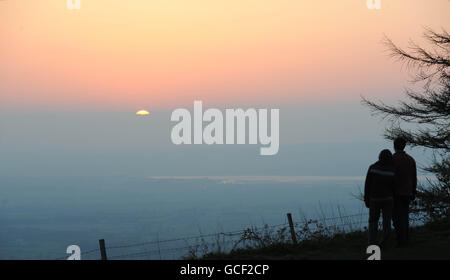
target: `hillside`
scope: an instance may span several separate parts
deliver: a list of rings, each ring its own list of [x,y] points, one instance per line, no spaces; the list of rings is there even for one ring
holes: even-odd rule
[[[238,249],[226,254],[211,253],[203,256],[203,259],[314,259],[318,260],[335,259],[365,259],[369,256],[365,253],[367,241],[367,232],[358,231],[353,233],[339,234],[329,238],[320,238],[313,240],[303,241],[296,245],[285,243],[274,244],[263,248],[254,248]],[[386,248],[382,249],[381,255],[381,259],[450,259],[450,219],[447,218],[442,220],[428,223],[422,226],[412,228],[410,245],[405,248],[396,248],[393,240]]]

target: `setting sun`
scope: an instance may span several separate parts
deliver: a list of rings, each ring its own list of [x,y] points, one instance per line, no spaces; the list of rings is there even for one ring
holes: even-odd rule
[[[140,110],[136,112],[136,115],[149,115],[149,112],[146,110]]]

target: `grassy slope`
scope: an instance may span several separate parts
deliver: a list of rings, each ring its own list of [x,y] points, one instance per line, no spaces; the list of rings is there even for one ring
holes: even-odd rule
[[[354,232],[349,234],[338,235],[330,239],[306,241],[296,246],[289,244],[281,244],[259,249],[243,249],[237,250],[228,254],[211,254],[204,257],[206,259],[365,259],[369,256],[365,253],[367,241],[367,232]],[[424,226],[416,227],[412,229],[410,246],[403,248],[395,248],[395,243],[393,242],[386,248],[381,250],[381,259],[450,259],[450,219],[446,219],[428,224]]]

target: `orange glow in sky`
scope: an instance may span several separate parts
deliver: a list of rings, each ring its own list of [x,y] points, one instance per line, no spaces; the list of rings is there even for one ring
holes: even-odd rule
[[[66,0],[7,0],[0,3],[0,103],[9,107],[46,107],[65,106],[77,108],[100,107],[122,109],[145,107],[173,107],[200,99],[212,104],[261,103],[268,102],[282,104],[314,99],[321,100],[354,99],[365,93],[380,97],[388,95],[404,86],[407,76],[399,64],[388,58],[380,42],[384,33],[403,46],[411,37],[419,42],[424,25],[437,29],[449,27],[450,3],[446,0],[427,1],[415,0],[382,1],[382,9],[375,11],[367,9],[365,0],[244,0],[169,0],[108,0],[82,1],[81,10],[67,10]]]

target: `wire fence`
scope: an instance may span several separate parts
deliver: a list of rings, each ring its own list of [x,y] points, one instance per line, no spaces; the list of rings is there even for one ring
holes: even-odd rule
[[[272,235],[286,232],[291,228],[296,238],[293,237],[293,242],[297,237],[301,243],[308,235],[305,229],[311,233],[321,230],[323,235],[324,229],[332,235],[338,232],[350,232],[367,229],[368,212],[361,212],[361,213],[349,215],[341,215],[333,217],[325,217],[313,219],[309,219],[303,218],[302,221],[290,224],[288,220],[283,223],[272,225],[265,225],[261,227],[251,227],[239,230],[187,236],[160,240],[155,240],[125,244],[120,244],[103,247],[105,257],[107,252],[107,259],[146,259],[150,258],[161,259],[165,258],[176,259],[182,258],[188,256],[193,256],[197,257],[215,251],[228,252],[233,249],[238,248],[239,244],[244,245],[255,245],[255,243],[242,238],[247,234]],[[101,259],[102,248],[97,248],[81,252],[82,259]],[[421,217],[413,217],[409,219],[413,226],[421,222]],[[59,260],[67,259],[67,255],[56,259]]]
[[[185,254],[190,251],[196,250],[200,247],[205,248],[212,248],[216,246],[220,243],[220,246],[229,247],[239,241],[239,238],[245,233],[247,229],[239,230],[225,232],[220,232],[182,237],[160,240],[156,240],[131,244],[107,246],[106,249],[109,251],[113,251],[116,249],[125,249],[155,245],[159,248],[155,249],[142,251],[125,254],[115,255],[107,258],[109,259],[125,259],[149,256],[156,256],[160,258],[164,253],[171,252],[181,252]],[[160,246],[166,243],[173,243],[182,242],[187,243],[190,241],[194,241],[194,243],[190,245],[178,246],[176,247],[160,248]],[[288,222],[267,226],[266,229],[274,229],[289,225]],[[213,242],[207,239],[214,239],[217,241]],[[222,239],[219,242],[218,239]]]

